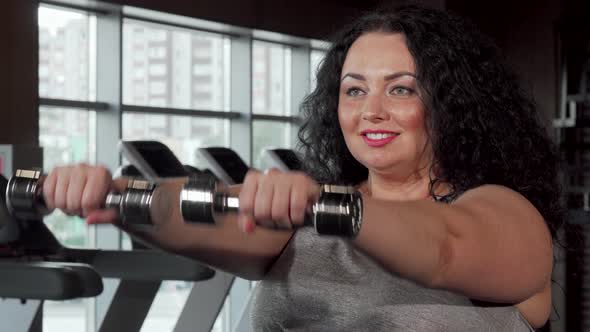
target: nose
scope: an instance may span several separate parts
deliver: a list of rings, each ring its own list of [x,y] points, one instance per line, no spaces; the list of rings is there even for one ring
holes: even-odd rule
[[[362,119],[372,122],[378,122],[388,120],[390,115],[389,114],[383,100],[380,96],[370,96],[370,95],[366,97],[362,112]]]

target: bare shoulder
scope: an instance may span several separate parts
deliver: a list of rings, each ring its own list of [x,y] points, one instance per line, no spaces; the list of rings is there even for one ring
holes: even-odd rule
[[[502,213],[517,217],[513,220],[521,220],[528,230],[537,230],[551,241],[551,237],[547,226],[542,215],[540,213],[526,197],[515,191],[504,186],[494,185],[485,185],[466,192],[460,199],[465,201],[459,204],[482,204],[501,209]],[[527,299],[515,305],[521,314],[533,328],[539,328],[543,326],[549,318],[551,309],[552,298],[551,293],[551,281],[549,278],[543,288]]]
[[[500,215],[528,221],[537,221],[529,224],[536,224],[540,227],[547,229],[543,216],[528,199],[516,191],[507,187],[499,185],[483,185],[467,191],[454,202],[457,206],[463,206],[469,209],[480,209],[491,210]]]
[[[529,200],[519,193],[509,188],[497,185],[484,185],[465,192],[452,204],[457,212],[456,217],[448,222],[450,234],[454,235],[455,251],[455,260],[467,279],[462,283],[469,283],[472,276],[477,273],[477,281],[465,288],[473,287],[471,295],[498,302],[517,304],[531,299],[530,303],[546,303],[538,295],[550,281],[553,264],[553,240],[548,226],[540,212]]]
[[[457,199],[457,202],[463,201],[468,199],[489,200],[513,200],[522,204],[527,203],[532,206],[528,199],[516,191],[512,189],[505,186],[498,185],[492,184],[488,184],[477,187],[468,190]]]

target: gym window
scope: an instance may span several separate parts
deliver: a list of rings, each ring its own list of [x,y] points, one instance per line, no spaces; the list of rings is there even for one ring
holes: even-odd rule
[[[195,149],[206,146],[221,146],[233,148],[252,167],[265,168],[263,149],[268,147],[293,148],[300,120],[297,105],[315,85],[313,77],[326,48],[324,43],[150,11],[138,8],[110,6],[105,9],[66,4],[58,5],[53,1],[39,5],[39,140],[44,149],[44,168],[48,170],[56,166],[76,162],[98,163],[114,169],[122,162],[114,146],[119,139],[135,140],[142,139],[158,140],[168,145],[182,162],[197,167],[204,166]],[[131,248],[129,238],[112,227],[108,230],[87,227],[82,220],[54,213],[44,220],[65,246],[112,248]],[[105,302],[92,299],[63,302],[47,302],[45,308],[44,329],[49,331],[64,329],[93,332],[99,324],[97,314],[104,310]],[[190,283],[164,282],[142,327],[142,332],[172,330],[190,290]],[[239,306],[243,292],[234,298],[230,295],[212,330],[218,332],[230,331],[241,312],[229,312]],[[67,312],[67,322],[60,313]]]

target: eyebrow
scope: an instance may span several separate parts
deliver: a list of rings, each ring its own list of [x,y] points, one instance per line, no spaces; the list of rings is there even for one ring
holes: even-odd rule
[[[399,72],[395,72],[395,73],[384,76],[384,81],[389,81],[397,78],[403,76],[410,76],[416,78],[416,74],[406,71],[403,71]],[[363,75],[356,73],[347,73],[341,78],[341,82],[347,77],[351,77],[351,78],[363,81],[366,81],[366,79]]]

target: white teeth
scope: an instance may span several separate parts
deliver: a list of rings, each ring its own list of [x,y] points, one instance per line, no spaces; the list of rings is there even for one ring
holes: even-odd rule
[[[393,136],[397,135],[393,133],[368,133],[367,132],[366,137],[372,140],[379,140],[387,138]]]

